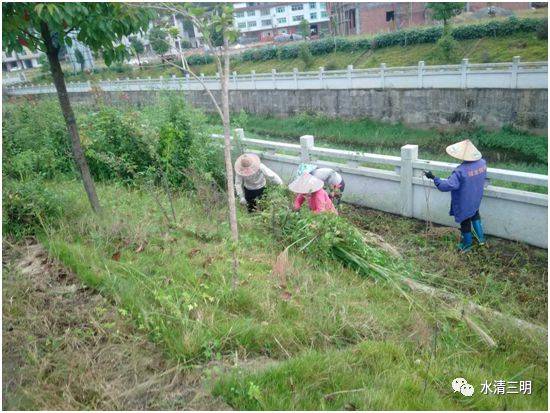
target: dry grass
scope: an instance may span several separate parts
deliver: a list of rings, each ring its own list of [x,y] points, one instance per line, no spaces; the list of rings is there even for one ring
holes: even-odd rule
[[[83,286],[76,277],[50,258],[40,244],[30,243],[23,246],[12,247],[4,251],[3,300],[3,404],[5,409],[60,410],[95,409],[137,410],[148,409],[228,409],[226,404],[210,396],[202,384],[202,371],[185,369],[164,359],[162,353],[142,334],[134,330],[127,319],[106,299]]]

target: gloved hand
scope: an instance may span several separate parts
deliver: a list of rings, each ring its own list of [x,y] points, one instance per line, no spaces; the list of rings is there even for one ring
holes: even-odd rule
[[[435,177],[435,175],[430,171],[425,169],[424,174],[428,179],[432,179],[432,181]]]
[[[243,197],[241,197],[240,200],[240,204],[242,205],[246,205],[247,203],[246,199]]]

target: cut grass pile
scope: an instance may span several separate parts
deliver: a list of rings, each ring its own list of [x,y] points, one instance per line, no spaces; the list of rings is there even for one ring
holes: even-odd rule
[[[274,362],[261,369],[239,368],[210,377],[213,391],[236,409],[343,409],[347,406],[362,409],[431,408],[452,409],[543,409],[547,406],[546,346],[527,335],[507,327],[497,320],[486,320],[483,327],[498,342],[498,348],[490,350],[462,321],[447,316],[432,299],[417,296],[432,315],[427,316],[385,283],[362,277],[334,261],[323,259],[313,260],[306,254],[290,253],[285,287],[273,272],[275,259],[285,246],[272,237],[259,215],[240,214],[241,237],[239,252],[241,264],[237,289],[231,289],[229,233],[224,206],[184,195],[176,196],[177,223],[169,228],[151,193],[114,184],[97,186],[106,213],[99,219],[90,215],[78,182],[58,182],[49,185],[62,194],[71,211],[63,221],[52,224],[41,238],[51,253],[76,272],[83,281],[109,297],[173,359],[191,365],[227,360],[239,366],[239,361],[268,357]],[[510,380],[533,380],[533,394],[529,396],[500,396],[479,394],[481,382],[502,379]],[[450,382],[456,377],[466,377],[476,388],[476,394],[468,399],[452,393]]]

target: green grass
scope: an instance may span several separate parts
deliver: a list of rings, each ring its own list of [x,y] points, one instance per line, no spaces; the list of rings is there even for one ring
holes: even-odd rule
[[[481,322],[498,343],[498,349],[491,350],[458,318],[452,317],[435,302],[419,296],[414,298],[430,311],[424,312],[386,284],[361,277],[334,261],[314,262],[305,254],[291,253],[286,285],[290,300],[283,297],[279,279],[271,272],[276,256],[284,247],[275,241],[257,216],[240,212],[240,267],[237,290],[231,288],[229,232],[224,205],[181,194],[174,200],[178,223],[168,227],[151,193],[114,184],[97,185],[105,211],[101,218],[90,215],[81,187],[77,182],[58,182],[49,185],[62,194],[71,211],[62,222],[54,224],[42,238],[48,249],[84,281],[107,296],[164,350],[167,356],[190,365],[213,363],[248,365],[211,376],[212,391],[236,409],[342,409],[348,405],[364,409],[434,408],[449,409],[545,409],[547,404],[546,344],[493,320]],[[479,390],[482,380],[533,380],[534,394],[530,396],[488,396],[477,394],[470,400],[451,394],[450,381],[457,376],[465,377]],[[501,284],[495,284],[486,293],[506,311],[519,312],[526,318],[534,318],[498,297],[503,293]],[[261,368],[251,368],[247,362],[268,357],[272,361]],[[454,241],[447,240],[441,248],[452,252]],[[494,277],[500,274],[502,267],[496,266],[491,270]],[[519,288],[513,276],[506,282]],[[358,392],[327,394],[363,388]],[[481,297],[481,303],[491,302],[487,297]]]
[[[299,59],[280,60],[276,59],[260,62],[238,61],[232,62],[231,70],[245,75],[254,69],[258,73],[267,73],[274,69],[280,72],[289,72],[296,68],[300,70],[317,70],[321,66],[333,69],[344,69],[350,64],[359,69],[379,67],[381,63],[385,63],[389,66],[416,66],[421,59],[428,65],[457,64],[464,58],[468,58],[471,63],[482,63],[511,62],[513,57],[519,55],[523,61],[546,61],[548,57],[548,40],[539,40],[534,33],[526,33],[497,38],[487,38],[459,41],[459,46],[455,57],[450,60],[441,56],[436,44],[419,44],[408,47],[396,46],[354,53],[346,52],[334,52],[326,55],[314,56],[310,68],[304,67],[304,63]],[[118,73],[113,70],[104,69],[99,72],[90,75],[83,73],[73,74],[68,71],[65,75],[68,81],[101,80],[131,77],[138,77],[181,76],[181,72],[172,66],[165,66],[154,64],[140,69],[136,67],[128,67],[122,72]],[[213,75],[217,72],[215,64],[193,66],[192,70],[198,74]],[[49,73],[36,78],[34,82],[50,81]]]

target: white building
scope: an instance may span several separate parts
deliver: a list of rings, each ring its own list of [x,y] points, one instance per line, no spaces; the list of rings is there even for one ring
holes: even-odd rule
[[[299,32],[299,27],[301,20],[307,20],[310,24],[310,31],[311,35],[316,35],[323,30],[328,30],[329,18],[325,2],[292,3],[272,2],[259,3],[259,2],[252,3],[234,3],[234,18],[236,28],[244,35],[262,41],[271,41],[275,35],[282,33],[286,33],[290,34]]]

